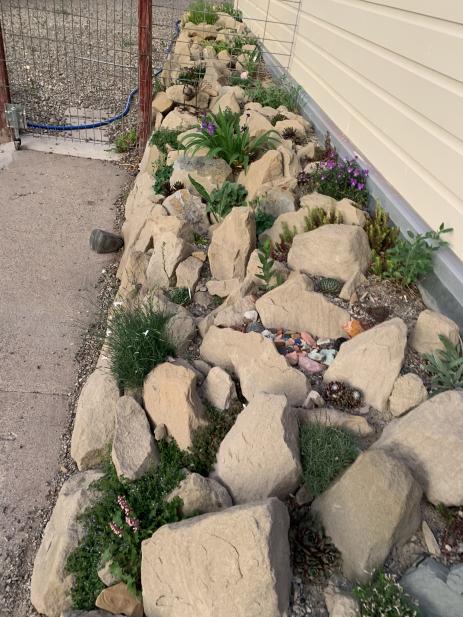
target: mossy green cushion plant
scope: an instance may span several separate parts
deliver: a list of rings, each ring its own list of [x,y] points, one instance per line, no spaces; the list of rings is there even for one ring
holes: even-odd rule
[[[170,129],[161,128],[153,133],[150,139],[150,144],[158,147],[161,152],[165,155],[167,154],[167,146],[170,146],[174,149],[181,149],[181,145],[177,143],[177,138],[181,131]]]
[[[175,348],[166,329],[171,315],[155,310],[149,301],[115,307],[108,328],[108,334],[106,343],[110,361],[111,370],[119,385],[124,390],[141,386],[146,376],[156,365],[165,361],[168,356],[175,355]]]
[[[248,129],[240,127],[240,114],[226,109],[215,114],[210,113],[203,117],[200,127],[200,131],[186,135],[182,142],[186,150],[193,155],[201,148],[207,149],[207,156],[211,158],[221,158],[236,170],[243,169],[247,170],[250,162],[260,154],[279,145],[280,141],[278,134],[275,130],[268,131],[257,137],[251,138]]]
[[[69,556],[67,562],[67,571],[75,577],[71,592],[72,602],[75,609],[94,610],[96,598],[104,586],[98,576],[98,570],[108,562],[112,562],[111,571],[135,593],[140,593],[141,543],[163,525],[181,520],[180,508],[182,503],[179,497],[167,503],[166,497],[179,483],[183,477],[184,455],[174,442],[161,441],[159,445],[160,463],[138,480],[130,481],[118,478],[114,466],[109,460],[109,456],[104,468],[104,476],[94,484],[95,502],[82,515],[80,521],[83,526],[85,534],[78,546]]]
[[[359,450],[352,436],[347,432],[339,428],[328,426],[318,423],[301,425],[300,432],[300,450],[304,481],[311,494],[316,497],[325,491],[333,480],[345,469],[354,462],[359,454]]]
[[[214,9],[213,5],[205,0],[196,0],[195,2],[191,2],[189,6],[189,12],[187,17],[187,21],[196,24],[206,23],[210,25],[215,24],[219,17],[216,10]]]
[[[422,614],[394,577],[390,574],[386,574],[383,570],[378,570],[371,582],[354,588],[354,596],[358,599],[360,606],[360,617],[420,617]]]

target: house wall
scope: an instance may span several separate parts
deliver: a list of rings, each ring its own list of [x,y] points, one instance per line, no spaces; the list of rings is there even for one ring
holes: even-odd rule
[[[368,161],[423,221],[425,227],[437,228],[442,221],[455,230],[449,238],[453,253],[463,261],[463,2],[452,0],[347,0],[304,0],[300,3],[286,0],[239,0],[238,5],[251,29],[263,39],[265,47],[302,87],[364,160]]]

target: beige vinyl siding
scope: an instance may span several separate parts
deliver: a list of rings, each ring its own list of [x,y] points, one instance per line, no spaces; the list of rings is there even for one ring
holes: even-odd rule
[[[299,16],[296,4],[278,0],[241,0],[239,4],[250,27],[262,37],[264,25],[265,15],[269,16],[265,32],[266,45],[269,50],[292,60],[281,63],[289,68],[290,73],[350,140],[357,149],[412,206],[428,225],[435,229],[441,222],[456,229],[451,239],[453,251],[463,260],[463,1],[399,0],[302,0]],[[293,48],[291,44],[293,28],[281,24],[294,22],[296,18],[298,22]]]

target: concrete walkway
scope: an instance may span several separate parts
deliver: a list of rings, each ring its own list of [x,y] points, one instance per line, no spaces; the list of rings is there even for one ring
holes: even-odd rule
[[[0,172],[0,535],[0,572],[5,572],[2,565],[8,553],[15,554],[42,522],[35,514],[46,505],[47,493],[57,471],[61,440],[65,426],[68,394],[74,386],[76,373],[74,358],[82,333],[91,322],[97,310],[95,285],[99,274],[112,257],[97,255],[89,250],[88,239],[92,228],[97,226],[112,229],[115,201],[128,176],[112,163],[21,150]],[[23,611],[17,610],[12,616],[22,615]]]

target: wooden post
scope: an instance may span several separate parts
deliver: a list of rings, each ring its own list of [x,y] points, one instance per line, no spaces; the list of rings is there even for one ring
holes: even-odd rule
[[[0,143],[6,143],[11,141],[11,131],[8,129],[6,124],[5,109],[6,104],[11,102],[7,68],[6,61],[6,56],[4,47],[1,23],[0,24]]]
[[[142,154],[151,133],[152,113],[152,0],[138,0],[138,46],[139,60],[138,67],[139,107],[138,130],[138,146],[140,154]]]

